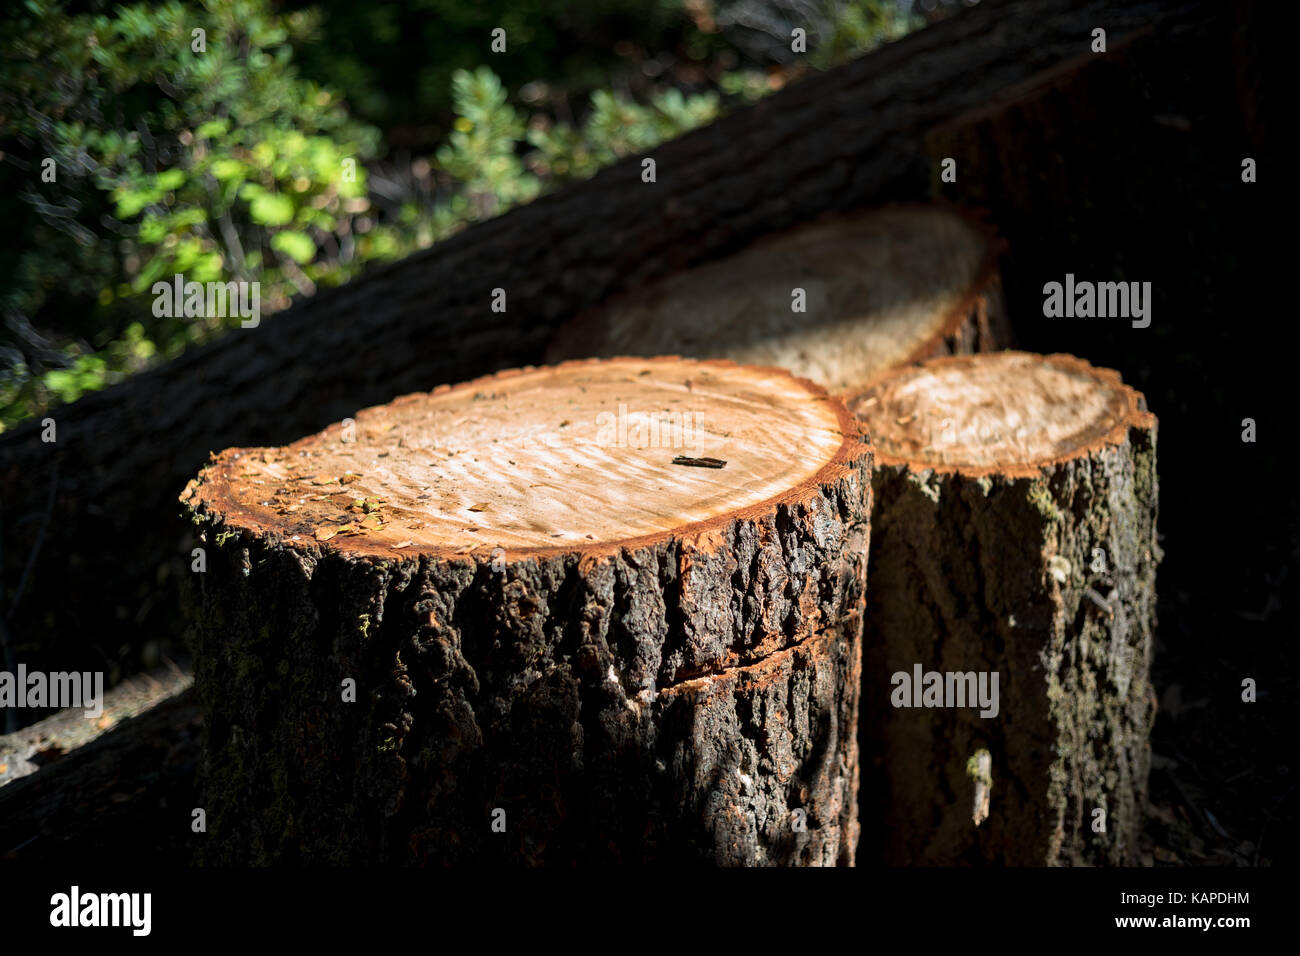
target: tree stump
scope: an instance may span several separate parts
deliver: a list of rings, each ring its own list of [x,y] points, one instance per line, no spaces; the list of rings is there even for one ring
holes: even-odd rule
[[[208,451],[235,444],[280,445],[316,431],[364,404],[537,361],[558,324],[624,289],[730,253],[763,236],[831,210],[927,197],[933,162],[922,146],[926,131],[1081,53],[1080,38],[1104,24],[1111,44],[1139,29],[1168,41],[1140,62],[1163,64],[1163,77],[1215,77],[1199,37],[1231,37],[1234,19],[1217,5],[1174,0],[1008,0],[972,8],[828,72],[811,76],[653,149],[660,181],[650,189],[641,180],[641,157],[629,156],[580,183],[515,208],[389,266],[298,300],[289,311],[56,410],[58,444],[44,444],[40,417],[0,435],[0,501],[3,505],[3,578],[9,588],[26,579],[21,601],[11,594],[5,606],[10,648],[30,666],[51,670],[98,668],[106,655],[129,671],[139,668],[145,643],[172,640],[181,628],[177,584],[189,576],[171,524],[176,494]],[[1120,135],[1104,124],[1093,139],[1129,143],[1140,160],[1124,168],[1131,173],[1157,167],[1157,174],[1126,179],[1161,193],[1170,178],[1152,156],[1187,157],[1187,143],[1166,147],[1167,128],[1147,122]],[[1207,95],[1171,100],[1161,112],[1187,115],[1208,101],[1213,115],[1238,114],[1208,79]],[[1153,205],[1151,242],[1187,244],[1186,222]],[[1202,170],[1222,169],[1216,125],[1195,123],[1193,133]],[[1166,192],[1176,209],[1205,200],[1210,171],[1185,191]],[[1239,278],[1209,271],[1216,298],[1240,296]],[[1057,174],[1013,155],[1005,161],[1060,182]],[[1050,117],[1055,128],[1077,125],[1068,109]],[[496,288],[508,291],[509,309],[495,313]],[[993,219],[1005,230],[1015,211],[1003,206]],[[1031,245],[1058,206],[1025,234]],[[1060,261],[1076,264],[1085,249],[1076,243]],[[962,196],[972,167],[959,166]]]
[[[1156,422],[1140,394],[1122,384],[1118,375],[1071,357],[1009,353],[937,359],[895,372],[850,401],[875,443],[873,536],[864,659],[864,824],[861,857],[881,854],[889,864],[1036,864],[1125,863],[1141,828],[1155,701],[1149,677],[1155,609],[1157,483],[1155,457]],[[995,672],[997,708],[970,706],[983,685],[992,700]]]
[[[861,388],[889,368],[933,356],[992,350],[1010,345],[1010,331],[1003,309],[997,260],[1001,245],[990,230],[972,218],[942,206],[902,205],[825,217],[792,230],[761,239],[736,255],[671,275],[647,287],[633,290],[581,315],[560,329],[548,347],[547,361],[589,356],[681,354],[701,358],[721,358],[787,368],[835,392]]]
[[[207,545],[196,653],[196,686],[205,712],[210,861],[466,863],[703,862],[722,864],[848,864],[856,846],[856,724],[870,498],[870,447],[843,402],[780,370],[663,358],[570,363],[508,372],[401,398],[283,448],[231,449],[217,455],[181,496]]]

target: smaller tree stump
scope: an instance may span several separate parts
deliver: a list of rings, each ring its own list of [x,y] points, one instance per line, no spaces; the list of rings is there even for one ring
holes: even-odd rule
[[[395,400],[284,448],[230,449],[215,457],[183,495],[208,549],[196,650],[196,684],[206,716],[210,860],[226,862],[449,863],[701,862],[750,865],[852,863],[857,837],[856,722],[870,494],[870,449],[844,403],[783,370],[660,358],[583,362],[508,372]]]
[[[994,350],[1010,344],[1010,328],[1004,313],[997,262],[1002,245],[983,224],[946,206],[913,204],[830,215],[792,230],[766,237],[734,255],[671,275],[646,287],[632,290],[580,315],[559,330],[548,347],[547,361],[593,356],[678,354],[784,367],[836,393],[859,389],[890,368],[933,356]]]
[[[864,859],[880,854],[891,864],[989,863],[1035,865],[1126,862],[1141,828],[1155,700],[1149,677],[1155,609],[1157,482],[1155,456],[1156,423],[1140,394],[1122,384],[1118,375],[1067,356],[1008,353],[935,359],[891,374],[850,401],[876,445],[869,607],[864,650]],[[995,709],[973,704],[981,685],[946,675],[972,675],[991,694],[993,673],[998,675]],[[943,696],[927,696],[932,673],[943,676]]]

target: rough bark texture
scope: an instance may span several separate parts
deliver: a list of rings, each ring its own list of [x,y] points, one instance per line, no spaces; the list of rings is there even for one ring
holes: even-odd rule
[[[1155,421],[1139,395],[1095,369],[1134,403],[1108,434],[1040,468],[1010,461],[1005,470],[907,463],[878,449],[875,477],[868,619],[864,637],[863,796],[861,857],[901,865],[1001,864],[1005,865],[1128,864],[1142,824],[1156,698],[1148,679],[1155,619],[1156,509]],[[917,664],[925,671],[999,673],[999,714],[985,719],[974,709],[893,706],[894,673],[912,675]],[[991,756],[991,783],[978,769],[981,749]],[[1105,812],[1103,833],[1093,830],[1098,807]],[[976,824],[982,797],[987,818]]]
[[[893,367],[940,355],[988,351],[1011,346],[1012,333],[1003,306],[997,262],[1002,247],[993,230],[971,213],[940,205],[903,204],[831,215],[764,238],[734,255],[665,277],[647,287],[622,294],[566,323],[547,347],[546,361],[595,356],[678,354],[784,367],[835,392],[857,391]]]
[[[55,667],[96,666],[128,647],[127,663],[149,640],[176,640],[176,586],[192,543],[171,525],[175,492],[209,451],[233,445],[280,445],[396,394],[535,361],[557,324],[622,289],[730,252],[761,236],[833,210],[926,196],[932,168],[922,141],[926,130],[1085,50],[1092,28],[1104,23],[1112,41],[1151,24],[1163,35],[1174,23],[1205,20],[1211,5],[1167,0],[1125,4],[1114,0],[987,0],[978,6],[828,74],[809,78],[719,122],[655,149],[660,181],[641,184],[639,160],[632,157],[572,188],[534,202],[336,291],[324,292],[278,317],[56,412],[58,444],[41,444],[37,422],[0,437],[0,499],[4,506],[3,578],[11,598],[43,527],[44,540],[9,631],[19,657],[35,667],[42,658]],[[508,289],[509,312],[490,311],[492,288]],[[57,462],[61,463],[52,514],[45,509]]]
[[[270,530],[228,503],[225,468],[239,456],[222,454],[185,495],[208,551],[195,656],[207,738],[208,862],[437,863],[711,862],[725,865],[852,863],[856,840],[856,690],[870,500],[870,451],[840,404],[845,433],[831,463],[787,496],[706,523],[635,541],[455,554],[426,543],[416,553],[336,538],[322,543],[291,525]],[[489,395],[495,400],[529,380],[525,374],[493,376],[427,397]],[[356,681],[356,703],[343,702],[340,687],[349,678]],[[359,443],[376,415],[358,415]],[[314,438],[329,446],[333,430]]]

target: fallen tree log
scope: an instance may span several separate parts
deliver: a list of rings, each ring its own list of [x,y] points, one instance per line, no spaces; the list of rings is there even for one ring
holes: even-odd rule
[[[75,746],[34,772],[0,786],[0,862],[81,868],[89,861],[172,866],[186,866],[203,837],[193,831],[193,809],[200,806],[195,781],[201,758],[199,713],[192,689],[185,681],[163,678],[169,686],[142,711],[134,712],[134,702],[122,701],[128,716],[84,745]],[[58,742],[67,738],[51,729]],[[83,720],[78,712],[71,719]]]
[[[104,694],[99,703],[98,714],[84,706],[67,708],[13,733],[0,735],[0,789],[13,782],[82,749],[104,733],[130,718],[148,711],[164,700],[177,695],[192,685],[192,677],[186,665],[169,662],[169,666],[128,678]]]
[[[856,843],[856,718],[870,485],[870,451],[843,403],[781,370],[667,358],[582,362],[509,372],[396,400],[284,448],[230,449],[217,456],[183,494],[207,546],[195,664],[206,734],[210,862],[574,863],[578,861],[851,864]]]
[[[987,226],[948,207],[916,204],[830,215],[816,222],[763,238],[735,255],[668,276],[646,287],[627,292],[563,325],[547,348],[547,362],[583,357],[644,356],[675,354],[784,367],[833,391],[858,390],[892,367],[939,355],[995,350],[1011,345],[1011,333],[1002,302],[997,264],[1000,244]]]
[[[1172,36],[1174,25],[1209,22],[1213,4],[1175,0],[1123,3],[1117,0],[990,0],[832,72],[812,77],[654,151],[659,182],[641,184],[639,158],[628,158],[581,184],[517,209],[340,289],[321,292],[292,310],[53,413],[59,440],[44,444],[39,421],[0,436],[0,504],[3,508],[3,570],[10,645],[19,660],[51,670],[101,667],[106,656],[130,669],[147,641],[174,642],[182,625],[175,596],[193,544],[172,526],[175,492],[211,450],[238,445],[280,445],[391,396],[535,361],[558,324],[624,288],[727,254],[762,236],[833,210],[927,197],[932,165],[922,142],[928,129],[1087,49],[1092,29],[1104,25],[1113,41],[1147,26]],[[508,311],[490,311],[496,288],[508,290]]]
[[[1155,460],[1156,423],[1140,394],[1121,384],[1118,375],[1067,356],[1006,353],[937,359],[889,375],[849,403],[867,425],[876,448],[869,602],[864,655],[864,713],[863,858],[880,853],[888,863],[1041,865],[1127,862],[1141,827],[1155,699],[1149,679],[1155,609],[1157,479]]]

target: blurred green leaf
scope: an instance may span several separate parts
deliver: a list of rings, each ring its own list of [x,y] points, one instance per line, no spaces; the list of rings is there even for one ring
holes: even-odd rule
[[[293,202],[288,197],[277,194],[263,192],[253,197],[250,206],[250,213],[254,222],[260,225],[271,226],[284,225],[292,220],[294,212]]]
[[[295,231],[281,231],[273,235],[271,239],[271,247],[289,256],[300,264],[310,263],[315,256],[316,248],[315,244],[309,236],[304,233]]]

